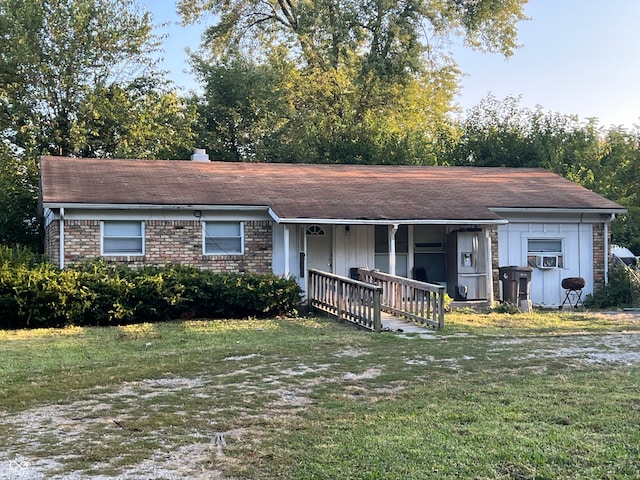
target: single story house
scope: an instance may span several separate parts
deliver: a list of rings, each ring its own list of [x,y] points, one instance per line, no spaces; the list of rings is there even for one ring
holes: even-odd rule
[[[446,286],[448,293],[457,299],[493,302],[501,298],[500,266],[532,266],[531,299],[534,305],[558,307],[564,297],[561,285],[562,278],[580,276],[586,280],[585,295],[605,285],[610,256],[609,225],[616,215],[626,212],[622,206],[544,169],[359,165],[277,164],[210,162],[205,152],[197,150],[191,161],[171,161],[41,157],[41,201],[45,222],[45,252],[60,268],[94,256],[135,266],[181,263],[211,270],[265,272],[296,277],[304,289],[308,269],[314,268],[349,277],[354,267],[366,267]]]

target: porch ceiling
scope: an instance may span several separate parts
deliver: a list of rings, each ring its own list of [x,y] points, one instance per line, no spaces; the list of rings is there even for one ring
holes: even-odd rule
[[[621,206],[555,174],[542,169],[394,166],[278,164],[69,158],[61,157],[41,157],[41,169],[43,202],[45,206],[54,204],[151,205],[270,206],[278,218],[301,221],[305,219],[384,222],[413,220],[417,222],[456,221],[501,222],[502,217],[491,209],[525,208],[530,209],[594,210],[606,213],[622,211]]]

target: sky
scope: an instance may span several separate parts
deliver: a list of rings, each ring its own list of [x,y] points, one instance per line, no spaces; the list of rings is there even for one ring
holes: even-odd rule
[[[461,46],[452,46],[452,53],[465,75],[462,79],[461,91],[456,100],[463,109],[472,108],[490,93],[500,100],[508,96],[520,97],[520,106],[565,114],[577,115],[581,121],[595,116],[602,127],[621,126],[629,128],[640,124],[640,38],[638,26],[640,19],[640,0],[530,0],[524,10],[531,20],[519,23],[518,42],[523,46],[507,59],[500,55],[476,52]],[[158,28],[158,32],[169,35],[164,42],[164,60],[161,66],[170,72],[170,79],[186,90],[198,90],[198,84],[189,71],[185,48],[197,49],[204,26],[180,27],[173,0],[137,0],[152,12],[156,24],[168,22],[168,26]]]

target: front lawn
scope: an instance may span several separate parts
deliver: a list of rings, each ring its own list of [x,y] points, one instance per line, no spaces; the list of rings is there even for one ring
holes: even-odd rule
[[[0,331],[0,480],[19,478],[78,479],[397,479],[631,479],[640,477],[640,325],[635,317],[566,312],[548,312],[531,315],[449,314],[443,332],[371,334],[321,318],[226,321],[187,321],[100,328]]]

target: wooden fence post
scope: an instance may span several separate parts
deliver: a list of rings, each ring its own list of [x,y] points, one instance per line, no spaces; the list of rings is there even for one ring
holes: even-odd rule
[[[373,323],[374,323],[373,327],[374,332],[380,332],[382,328],[381,319],[381,294],[382,288],[376,288],[373,292],[373,306],[374,310],[373,315],[374,313]]]
[[[343,305],[343,284],[342,280],[337,280],[336,282],[337,294],[337,315],[338,319],[342,319]]]
[[[444,288],[440,288],[437,294],[438,296],[438,329],[441,330],[444,326]]]

